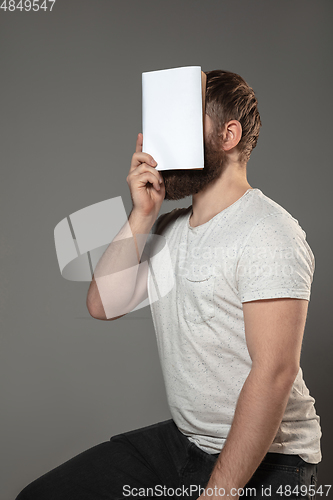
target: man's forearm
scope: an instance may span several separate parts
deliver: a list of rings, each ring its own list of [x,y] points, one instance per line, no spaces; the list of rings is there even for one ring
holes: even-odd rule
[[[232,488],[243,488],[250,479],[267,452],[277,432],[287,404],[291,388],[296,375],[293,370],[283,371],[274,374],[268,371],[264,371],[258,368],[252,368],[244,384],[237,403],[234,417],[231,428],[224,446],[217,460],[207,486],[212,487],[224,488],[228,492]]]
[[[154,219],[148,217],[144,218],[137,216],[136,212],[131,212],[128,220],[110,244],[99,261],[95,269],[93,279],[88,290],[87,301],[87,306],[90,313],[94,316],[102,318],[105,314],[104,310],[106,305],[113,305],[114,309],[114,317],[127,313],[126,306],[130,301],[133,295],[136,285],[140,261],[148,235],[155,221]]]

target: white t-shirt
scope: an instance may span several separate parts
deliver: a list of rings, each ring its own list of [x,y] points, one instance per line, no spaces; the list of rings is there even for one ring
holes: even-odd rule
[[[260,299],[289,297],[309,300],[314,267],[314,256],[306,240],[306,235],[296,220],[288,212],[257,189],[249,189],[242,197],[207,222],[193,229],[189,224],[192,206],[160,215],[151,232],[165,236],[171,260],[156,258],[148,273],[148,292],[168,401],[172,416],[179,430],[201,449],[210,454],[219,453],[222,449],[231,426],[238,397],[252,365],[246,344],[242,303]],[[315,412],[314,400],[304,382],[301,367],[292,388],[287,406],[279,429],[269,451],[273,452],[300,455],[306,462],[317,463],[321,460],[320,439],[321,435],[320,418]],[[156,301],[152,299],[153,289],[161,288],[170,278],[173,273],[174,284],[169,292]],[[151,250],[153,255],[154,239]]]

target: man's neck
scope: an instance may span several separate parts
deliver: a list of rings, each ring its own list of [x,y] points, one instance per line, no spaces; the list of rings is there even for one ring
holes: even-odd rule
[[[230,165],[225,169],[217,180],[209,185],[203,190],[192,196],[192,214],[190,218],[190,226],[196,227],[205,223],[220,212],[231,205],[244,195],[248,189],[252,189],[246,178],[246,166],[236,168]]]

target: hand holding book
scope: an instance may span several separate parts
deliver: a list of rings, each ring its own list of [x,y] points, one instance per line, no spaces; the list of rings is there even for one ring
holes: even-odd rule
[[[157,163],[150,154],[142,152],[142,143],[143,139],[142,134],[138,134],[136,145],[136,152],[133,154],[129,173],[127,177],[127,182],[130,189],[133,206],[132,212],[135,212],[139,217],[146,218],[150,218],[154,222],[158,214],[165,195],[165,189],[162,176],[156,169]]]

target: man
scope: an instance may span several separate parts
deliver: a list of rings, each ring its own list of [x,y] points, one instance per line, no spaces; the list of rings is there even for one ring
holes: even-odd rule
[[[116,436],[58,467],[30,485],[19,495],[19,499],[117,499],[138,496],[158,498],[212,498],[250,496],[257,498],[296,498],[313,495],[317,479],[317,465],[321,459],[320,443],[321,431],[313,400],[304,382],[299,362],[314,266],[314,257],[298,222],[286,211],[247,182],[246,166],[252,150],[256,145],[261,124],[255,93],[240,76],[226,71],[207,72],[205,135],[205,168],[201,171],[157,171],[154,159],[142,149],[142,134],[138,138],[127,180],[131,192],[133,208],[128,221],[98,263],[87,297],[88,310],[94,318],[117,320],[149,296],[160,357],[172,419]],[[169,265],[165,259],[154,260],[153,271],[143,258],[146,236],[151,232],[165,239],[170,256]],[[179,199],[192,194],[192,206],[158,216],[163,199]],[[155,300],[153,296],[169,274],[173,273],[173,288]],[[146,247],[154,256],[155,238]]]

